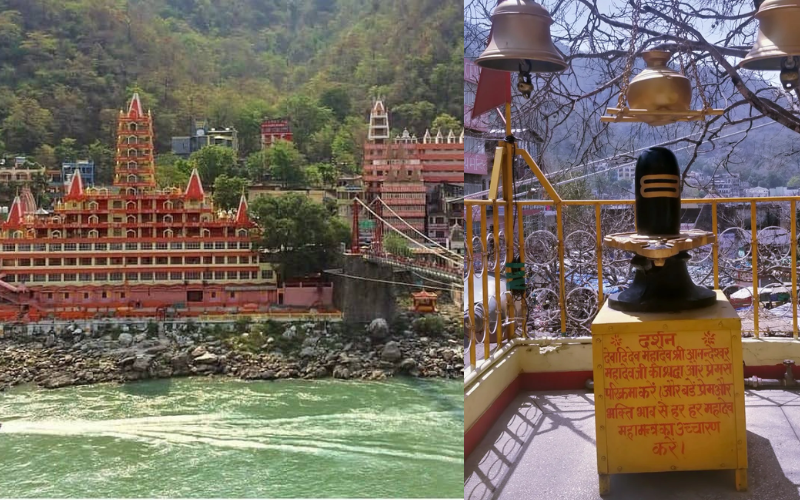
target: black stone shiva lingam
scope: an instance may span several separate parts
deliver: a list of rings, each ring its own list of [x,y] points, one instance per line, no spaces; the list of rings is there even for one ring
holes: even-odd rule
[[[713,233],[697,230],[680,232],[680,184],[679,169],[676,157],[670,150],[662,147],[653,147],[644,151],[638,159],[635,172],[635,203],[636,233],[622,233],[606,236],[603,241],[607,246],[637,253],[630,262],[635,271],[633,282],[629,288],[620,293],[609,297],[609,305],[612,309],[629,312],[671,312],[706,307],[715,304],[716,296],[714,291],[694,284],[688,272],[687,263],[690,257],[688,251],[714,242],[716,237]]]

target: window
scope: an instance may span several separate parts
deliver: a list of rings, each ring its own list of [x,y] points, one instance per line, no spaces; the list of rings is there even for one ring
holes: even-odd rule
[[[212,264],[213,262],[213,257],[209,256],[204,256],[203,259],[203,264]]]
[[[64,274],[64,281],[69,281],[73,282],[77,280],[77,274],[73,273],[66,273],[68,274]]]
[[[229,295],[230,298],[235,298],[235,292],[230,292]]]
[[[46,278],[46,275],[40,274],[37,274],[33,275],[33,281],[36,282],[44,282]]]
[[[187,242],[186,245],[186,249],[189,250],[195,250],[200,249],[200,242]]]
[[[175,250],[181,250],[183,247],[183,243],[179,242],[174,242],[170,243],[170,249]]]
[[[75,243],[68,243],[64,245],[64,250],[69,252],[70,251],[76,251],[77,247]]]
[[[34,259],[33,264],[35,266],[45,266],[46,264],[46,259],[42,258],[36,258],[38,259]]]
[[[227,279],[237,279],[237,272],[235,271],[228,271],[227,274]]]
[[[22,282],[28,282],[30,279],[30,275],[28,274],[19,274],[18,277],[19,281]]]
[[[140,259],[141,265],[152,265],[153,261],[153,258],[151,257],[143,257]]]
[[[114,209],[121,209],[122,207],[122,201],[118,200],[114,200],[116,201],[113,201],[112,206]]]
[[[16,251],[16,245],[14,244],[4,244],[3,247],[3,251],[6,252],[12,252]],[[60,248],[60,243],[59,246]],[[52,244],[51,247],[53,246]]]
[[[242,264],[248,264],[250,259],[249,260],[249,256],[240,256],[239,259],[239,263]]]
[[[107,248],[107,244],[105,243],[97,243],[93,246],[95,246],[95,250],[100,251],[105,251]]]
[[[176,257],[174,256],[170,258],[170,264],[175,265],[182,265],[182,257]]]
[[[108,298],[107,292],[105,291],[103,291],[101,295],[102,298],[104,299]]]
[[[211,293],[211,298],[216,298],[217,296],[217,292],[213,291]]]
[[[224,250],[225,248],[225,242],[223,241],[216,241],[218,242],[214,243],[214,248],[218,250]]]
[[[80,273],[79,276],[79,280],[82,282],[89,282],[92,280],[92,276],[91,273]]]
[[[82,251],[91,251],[92,249],[92,245],[89,243],[80,243],[79,246],[79,250]]]
[[[113,266],[121,266],[123,261],[124,260],[120,257],[112,257],[110,260],[110,264]]]
[[[240,242],[239,244],[239,248],[242,249],[250,249],[251,247],[251,242],[247,241],[249,242]]]
[[[12,274],[11,275],[7,275],[5,278],[6,281],[12,283],[16,281],[16,276]]]
[[[80,260],[79,261],[81,266],[91,266],[92,264],[92,259],[90,258],[80,258]]]
[[[238,243],[234,241],[230,242],[228,242],[227,247],[229,249],[237,249],[238,247]]]
[[[128,265],[138,265],[138,258],[136,257],[126,257],[125,260],[125,264]]]
[[[185,279],[190,280],[199,280],[200,278],[200,273],[198,272],[186,272],[185,275]]]
[[[47,293],[47,298],[48,300],[52,300],[53,297],[53,293]]]
[[[206,280],[212,280],[213,278],[213,272],[209,271],[205,271],[204,273],[203,271],[203,279]]]
[[[143,250],[151,250],[153,247],[152,243],[148,242],[144,243],[140,243],[140,249]]]
[[[46,244],[34,244],[33,246],[33,250],[36,251],[46,251]]]
[[[19,266],[28,267],[31,265],[31,259],[20,259],[19,258],[18,263]]]
[[[121,272],[113,272],[115,273],[110,273],[110,280],[113,281],[122,281],[123,276]]]
[[[216,256],[215,259],[215,263],[218,264],[224,264],[225,262],[225,257],[223,256]]]
[[[126,273],[126,279],[130,281],[138,281],[139,273]]]
[[[113,251],[121,251],[123,248],[123,244],[121,243],[111,243],[110,246],[110,250]]]
[[[250,272],[248,271],[240,271],[239,274],[239,279],[245,280],[250,279]]]
[[[202,262],[200,262],[200,257],[185,257],[184,262],[188,265],[198,265]]]
[[[84,292],[83,296],[84,300],[89,299],[89,294],[88,292]]]
[[[19,244],[18,246],[18,250],[21,252],[26,252],[30,251],[31,247],[31,245],[29,244]]]
[[[237,262],[237,257],[235,256],[229,256],[227,260],[227,263],[230,264],[236,264]]]
[[[214,243],[212,242],[204,242],[203,244],[203,248],[206,249],[214,249]],[[12,246],[13,248],[13,245],[9,245]],[[13,251],[13,250],[14,249],[10,250]]]
[[[274,273],[272,270],[262,270],[261,273],[261,278],[269,280],[273,279]]]
[[[159,250],[165,250],[168,248],[168,244],[165,242],[157,242],[156,245],[156,249]]]
[[[170,279],[173,280],[182,280],[182,274],[184,273],[178,272],[174,272],[170,273]]]
[[[155,275],[155,279],[158,280],[167,280],[168,278],[168,273],[164,272],[156,272]]]
[[[122,229],[118,228],[116,228],[112,230],[112,236],[115,237],[122,237]],[[121,248],[121,243],[120,246]]]
[[[96,257],[95,260],[95,265],[107,265],[107,258],[103,257]]]
[[[164,265],[168,264],[168,258],[166,257],[156,257],[156,264],[159,265]]]
[[[126,294],[125,292],[121,292],[119,295],[120,299],[124,299],[126,298]]]
[[[51,282],[60,282],[62,277],[62,275],[60,274],[52,274],[48,275],[48,281]]]
[[[140,273],[140,280],[145,281],[151,281],[153,278],[153,273],[151,272],[148,272],[144,273]]]
[[[217,280],[221,280],[225,279],[225,272],[223,271],[216,271],[215,274],[215,279]]]
[[[94,281],[100,282],[105,281],[109,278],[108,277],[107,273],[96,273],[94,276]],[[104,291],[103,298],[107,297],[106,296]]]
[[[126,243],[125,246],[125,250],[137,250],[138,248],[138,244],[136,243]]]
[[[67,266],[76,266],[77,264],[77,259],[75,258],[68,258],[64,259],[64,265]]]

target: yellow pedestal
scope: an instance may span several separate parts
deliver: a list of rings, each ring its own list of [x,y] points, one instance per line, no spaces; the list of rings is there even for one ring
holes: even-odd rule
[[[736,469],[736,490],[747,490],[747,464],[743,368],[740,319],[721,291],[717,291],[718,301],[713,307],[678,313],[626,313],[603,307],[592,324],[594,389],[595,395],[597,459],[601,495],[610,492],[609,474],[689,470]]]

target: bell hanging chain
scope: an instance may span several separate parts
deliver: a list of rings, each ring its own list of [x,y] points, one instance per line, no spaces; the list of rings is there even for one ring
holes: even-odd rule
[[[639,13],[641,5],[641,0],[636,0],[632,17],[632,29],[627,62],[623,73],[620,93],[617,106],[620,110],[626,107],[626,98],[628,90],[631,72],[632,72],[636,49],[636,40],[638,35],[639,23]]]

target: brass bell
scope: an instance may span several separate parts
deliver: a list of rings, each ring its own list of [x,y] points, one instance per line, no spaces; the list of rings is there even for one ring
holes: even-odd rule
[[[492,25],[491,37],[485,50],[476,61],[477,66],[486,68],[511,72],[519,72],[524,75],[535,73],[560,72],[566,68],[567,64],[552,42],[550,34],[550,26],[553,22],[547,10],[533,0],[504,0],[496,6],[491,15]]]
[[[683,75],[667,66],[671,53],[667,51],[653,50],[641,53],[647,67],[630,81],[627,94],[628,107],[632,109],[652,111],[667,111],[679,113],[684,113],[690,111],[692,91],[690,81]],[[655,115],[644,117],[640,120],[653,126],[664,125],[675,121],[672,117]]]
[[[759,22],[759,29],[755,45],[739,64],[739,68],[758,71],[781,71],[781,79],[787,89],[797,87],[797,69],[800,64],[800,0],[764,0],[761,4],[755,17]]]

